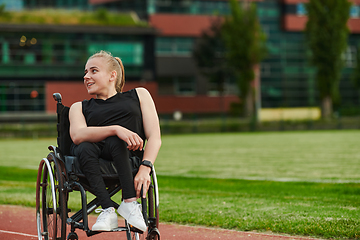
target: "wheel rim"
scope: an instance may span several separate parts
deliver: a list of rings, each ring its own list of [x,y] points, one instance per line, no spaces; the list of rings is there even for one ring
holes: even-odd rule
[[[57,235],[57,227],[56,200],[55,183],[54,181],[52,168],[49,169],[49,167],[45,167],[44,171],[43,188],[43,193],[42,195],[43,199],[42,203],[43,221],[44,232],[48,234],[45,238],[52,239],[56,239]],[[55,195],[54,197],[54,193],[55,191]]]
[[[38,172],[37,189],[37,217],[38,233],[39,239],[43,239],[47,240],[52,239],[65,239],[66,229],[66,203],[64,197],[65,197],[61,190],[63,186],[63,179],[61,175],[61,172],[55,161],[51,160],[44,159],[40,165],[39,172],[43,169],[42,174],[42,181]]]

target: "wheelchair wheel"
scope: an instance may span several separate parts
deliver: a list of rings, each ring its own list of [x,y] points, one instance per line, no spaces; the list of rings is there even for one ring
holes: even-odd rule
[[[157,181],[155,171],[153,168],[152,178],[152,182],[150,185],[147,195],[147,199],[141,199],[142,209],[143,214],[148,223],[148,231],[143,233],[138,232],[134,231],[127,231],[127,240],[160,240],[160,234],[158,230],[159,224],[159,208],[158,210],[159,205],[158,196]]]
[[[49,240],[51,239],[66,240],[66,207],[65,194],[63,193],[64,185],[64,178],[57,160],[49,153],[48,159],[44,158],[40,163],[39,167],[36,190],[36,211],[38,235],[39,240],[42,239]]]

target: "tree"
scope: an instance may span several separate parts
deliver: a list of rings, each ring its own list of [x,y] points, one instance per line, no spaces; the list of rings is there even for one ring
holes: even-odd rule
[[[266,55],[266,48],[265,44],[266,40],[266,36],[262,31],[258,20],[256,6],[254,3],[249,3],[245,1],[240,4],[237,0],[229,0],[231,14],[225,18],[222,30],[222,35],[226,50],[226,60],[228,65],[232,70],[237,79],[237,83],[239,88],[239,96],[243,103],[245,116],[250,117],[254,116],[254,86],[253,82],[255,77],[254,68]]]
[[[349,31],[347,25],[351,3],[347,0],[310,0],[306,5],[308,16],[308,21],[306,25],[305,36],[311,52],[311,63],[316,69],[316,73],[315,77],[318,85],[319,93],[321,100],[321,111],[322,117],[326,119],[331,117],[333,112],[333,102],[339,100],[340,96],[338,88],[341,76],[341,72],[343,67],[343,62],[342,55],[347,46],[347,40]]]
[[[210,82],[216,83],[220,95],[223,95],[225,77],[227,72],[226,67],[226,62],[224,62],[224,55],[225,49],[223,41],[221,37],[222,19],[219,17],[213,19],[210,28],[202,32],[202,36],[198,39],[193,52],[193,56],[199,68],[201,73],[208,78]]]
[[[354,84],[357,89],[360,89],[360,44],[357,48],[356,61],[356,65],[353,71],[352,76],[352,80]]]

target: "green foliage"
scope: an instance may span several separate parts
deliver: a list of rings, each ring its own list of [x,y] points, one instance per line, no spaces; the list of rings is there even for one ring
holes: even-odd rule
[[[305,30],[307,42],[311,51],[311,64],[316,67],[316,77],[318,84],[319,92],[322,99],[329,97],[335,102],[340,100],[339,91],[339,84],[341,77],[341,71],[343,67],[343,62],[342,55],[347,46],[347,40],[349,31],[347,25],[351,3],[347,0],[311,0],[305,5],[308,13],[308,21]]]
[[[358,89],[360,89],[360,44],[357,48],[356,61],[356,66],[353,71],[352,75],[352,79],[354,86]]]
[[[104,22],[105,23],[109,22],[109,16],[108,12],[106,8],[99,8],[95,13],[96,18],[101,22]]]
[[[3,15],[5,13],[5,9],[6,5],[5,4],[1,4],[0,7],[0,15]]]
[[[245,102],[247,96],[251,90],[250,86],[255,77],[254,70],[254,66],[258,64],[265,57],[267,52],[265,43],[266,41],[266,36],[262,31],[258,19],[256,5],[253,3],[247,3],[243,2],[240,6],[238,1],[234,0],[230,0],[231,15],[226,18],[223,27],[223,39],[227,50],[226,57],[229,67],[231,67],[237,78],[240,91],[240,96]]]
[[[216,82],[220,93],[223,91],[223,84],[225,79],[231,77],[236,77],[239,90],[239,97],[244,102],[248,101],[248,95],[251,87],[251,83],[255,76],[253,68],[265,57],[267,52],[265,43],[266,39],[265,35],[262,31],[259,23],[255,4],[250,4],[247,8],[240,4],[235,0],[230,1],[231,15],[225,17],[225,21],[221,18],[217,18],[212,24],[209,30],[203,33],[194,50],[193,54],[196,61],[203,74],[211,81]],[[248,113],[247,108],[244,113]],[[249,101],[254,101],[254,99],[250,99]],[[241,106],[247,106],[245,103]]]
[[[49,24],[78,25],[96,25],[119,26],[147,26],[146,22],[139,21],[134,19],[131,14],[123,13],[119,13],[109,12],[105,9],[101,8],[96,11],[92,12],[74,10],[54,9],[47,9],[31,10],[16,12],[6,12],[0,8],[0,23],[25,24]]]
[[[222,93],[223,91],[223,84],[228,71],[224,57],[225,49],[223,41],[221,35],[222,22],[221,18],[216,18],[212,23],[210,29],[203,32],[201,36],[198,40],[195,47],[193,52],[193,56],[199,68],[203,75],[207,77],[211,82],[217,83],[219,92]]]
[[[5,4],[1,4],[0,7],[0,19],[4,19],[9,21],[10,19],[11,21],[11,14],[5,10],[6,5]]]

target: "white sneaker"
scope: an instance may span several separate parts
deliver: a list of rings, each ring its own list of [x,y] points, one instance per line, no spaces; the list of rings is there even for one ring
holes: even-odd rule
[[[114,207],[110,207],[106,209],[96,209],[95,212],[97,213],[101,212],[97,219],[96,223],[92,226],[92,231],[110,231],[118,227],[118,221],[116,212]]]
[[[117,210],[120,215],[127,220],[128,223],[138,229],[144,232],[146,231],[147,227],[144,220],[143,215],[141,211],[141,205],[136,201],[131,202],[127,203],[123,201]]]

